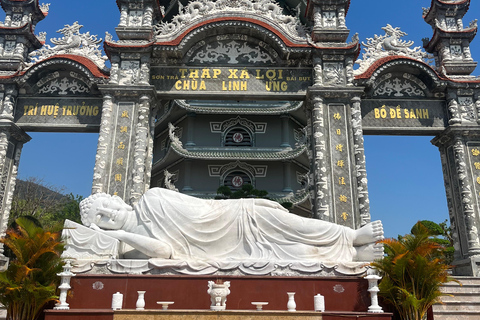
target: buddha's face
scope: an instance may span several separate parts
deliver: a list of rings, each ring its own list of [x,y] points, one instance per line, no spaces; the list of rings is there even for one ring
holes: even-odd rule
[[[88,221],[94,224],[103,229],[117,230],[122,228],[125,224],[127,218],[129,214],[133,214],[131,207],[118,197],[102,197],[95,200],[92,205],[89,211],[88,216]]]

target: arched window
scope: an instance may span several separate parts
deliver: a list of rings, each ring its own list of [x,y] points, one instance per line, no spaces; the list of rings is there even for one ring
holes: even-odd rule
[[[226,175],[223,181],[223,185],[228,187],[232,190],[240,190],[244,184],[252,184],[252,180],[250,176],[244,172],[242,171],[232,171]]]
[[[253,145],[253,141],[252,136],[249,131],[242,127],[234,127],[225,133],[224,140],[224,146],[229,147],[252,147]]]

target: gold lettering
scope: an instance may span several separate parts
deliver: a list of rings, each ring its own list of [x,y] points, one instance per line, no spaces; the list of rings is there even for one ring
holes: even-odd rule
[[[265,74],[268,79],[271,80],[275,79],[276,77],[276,71],[274,70],[267,70],[266,74]]]
[[[428,110],[429,109],[424,109],[422,110],[423,114],[421,115],[423,115],[423,119],[429,119]]]
[[[237,79],[239,77],[236,74],[238,70],[239,69],[229,69],[230,75],[228,77],[229,79],[233,78]]]
[[[348,198],[344,195],[340,195],[339,197],[339,201],[343,202],[347,202]]]
[[[120,133],[127,133],[128,131],[128,127],[126,126],[120,126]]]
[[[179,69],[179,71],[181,74],[181,78],[185,78],[186,77],[185,74],[187,73],[187,69]]]
[[[422,111],[421,109],[417,109],[415,110],[416,112],[416,117],[421,119],[423,118]]]
[[[195,79],[199,78],[198,69],[190,69],[190,73],[189,78]]]
[[[241,81],[241,83],[240,90],[243,91],[247,91],[247,81]]]
[[[181,90],[181,85],[182,81],[181,80],[177,80],[179,81],[176,81],[175,85],[174,85],[176,90]]]
[[[264,79],[264,75],[261,75],[260,77],[260,71],[261,71],[260,69],[256,69],[256,79],[261,79],[259,80]]]
[[[213,78],[216,79],[221,73],[221,69],[213,69]]]
[[[129,115],[127,110],[124,110],[121,115],[121,118],[129,118]]]
[[[249,79],[250,77],[247,70],[242,70],[240,75],[240,79]]]
[[[210,79],[211,78],[209,69],[208,68],[206,69],[202,69],[201,79],[202,77],[202,79],[206,78]]]
[[[116,181],[121,182],[122,180],[122,175],[120,174],[115,174],[115,181],[118,182]]]

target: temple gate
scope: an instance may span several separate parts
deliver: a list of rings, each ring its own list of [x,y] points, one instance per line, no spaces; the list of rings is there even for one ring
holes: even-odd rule
[[[219,186],[226,186],[235,191],[247,183],[267,191],[273,200],[292,203],[292,213],[358,228],[370,221],[370,216],[363,141],[363,134],[435,135],[432,143],[440,148],[450,217],[454,233],[456,273],[478,276],[480,261],[479,223],[480,202],[480,79],[470,75],[476,67],[469,48],[477,30],[476,21],[465,27],[462,20],[470,1],[435,1],[422,15],[435,31],[433,37],[424,41],[425,51],[402,39],[406,33],[387,24],[384,35],[369,39],[359,60],[361,45],[356,34],[350,40],[346,20],[350,0],[310,0],[306,6],[300,1],[272,1],[202,0],[176,5],[154,0],[117,0],[120,16],[116,41],[108,33],[103,44],[108,57],[102,56],[100,48],[101,39],[81,32],[77,22],[60,30],[62,38],[52,40],[53,46],[45,44],[46,34],[33,34],[34,26],[47,15],[48,7],[35,1],[0,0],[7,17],[0,27],[0,159],[1,185],[0,189],[1,231],[5,231],[22,145],[30,140],[25,131],[100,132],[91,193],[104,192],[119,196],[133,204],[151,186],[160,186],[202,198],[214,198]],[[104,66],[108,58],[111,68]]]

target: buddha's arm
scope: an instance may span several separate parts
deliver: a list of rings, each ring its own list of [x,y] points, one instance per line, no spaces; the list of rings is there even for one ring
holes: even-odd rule
[[[156,239],[147,237],[142,235],[132,233],[121,230],[105,230],[101,229],[96,226],[92,226],[94,229],[125,243],[137,250],[150,257],[155,258],[162,258],[167,259],[171,258],[172,252],[171,247],[166,243]]]

